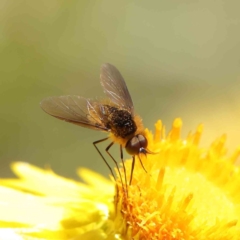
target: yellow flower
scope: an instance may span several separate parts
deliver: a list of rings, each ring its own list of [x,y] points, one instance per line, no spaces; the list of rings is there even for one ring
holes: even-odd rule
[[[156,122],[156,131],[154,135],[146,129],[146,134],[149,144],[149,149],[157,153],[140,157],[147,172],[146,174],[137,158],[131,186],[127,185],[118,178],[116,183],[86,169],[79,169],[78,174],[86,183],[77,182],[58,176],[49,169],[43,170],[28,164],[19,162],[11,165],[19,179],[1,180],[0,185],[0,240],[30,239],[37,240],[41,239],[74,240],[82,239],[87,240],[104,239],[111,240],[115,239],[130,240],[146,239],[179,240],[235,240],[240,239],[240,178],[239,167],[234,164],[240,152],[239,148],[231,156],[227,156],[225,147],[226,135],[221,137],[213,142],[209,149],[203,149],[198,146],[203,127],[199,126],[194,134],[189,134],[186,139],[182,140],[180,134],[182,123],[180,119],[175,119],[172,129],[165,137],[165,132],[160,121]],[[127,177],[129,180],[131,169],[131,160],[126,160],[125,164]],[[121,174],[125,174],[121,168]]]
[[[86,184],[64,178],[57,175],[50,170],[43,170],[26,163],[20,162],[12,163],[12,169],[20,179],[1,180],[0,185],[0,239],[6,240],[25,239],[54,239],[58,240],[65,239],[115,239],[107,237],[111,235],[113,223],[109,220],[113,211],[113,206],[114,186],[112,182],[106,179],[101,176],[86,169],[81,169],[77,172],[86,182]]]

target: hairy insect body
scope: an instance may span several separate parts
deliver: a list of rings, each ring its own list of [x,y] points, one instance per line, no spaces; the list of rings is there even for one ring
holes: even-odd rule
[[[104,105],[105,111],[107,118],[106,126],[111,129],[111,131],[116,137],[127,138],[129,137],[136,132],[137,128],[136,124],[130,113],[128,111],[117,108],[112,106],[106,105]]]

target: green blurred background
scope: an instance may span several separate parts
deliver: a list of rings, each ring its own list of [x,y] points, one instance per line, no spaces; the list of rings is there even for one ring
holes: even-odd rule
[[[137,0],[123,1],[101,0],[97,1],[89,0],[73,1],[55,0],[0,0],[0,128],[0,172],[2,177],[10,176],[9,164],[13,161],[26,161],[42,167],[49,165],[54,171],[68,177],[75,177],[75,167],[84,166],[108,175],[108,170],[93,147],[91,142],[106,137],[104,133],[89,130],[54,119],[43,112],[38,105],[41,99],[50,96],[75,94],[88,97],[103,96],[99,81],[99,70],[102,63],[109,62],[117,66],[124,76],[133,99],[136,111],[143,117],[146,128],[154,129],[154,123],[161,118],[169,131],[174,117],[181,117],[184,122],[182,136],[185,137],[190,130],[195,130],[199,123],[204,123],[205,131],[201,142],[201,146],[208,146],[212,140],[224,133],[228,133],[227,147],[232,150],[240,144],[240,24],[240,1],[212,0],[195,1],[191,0],[175,0],[153,1]],[[112,150],[118,156],[118,146]],[[102,143],[102,149],[107,145]]]

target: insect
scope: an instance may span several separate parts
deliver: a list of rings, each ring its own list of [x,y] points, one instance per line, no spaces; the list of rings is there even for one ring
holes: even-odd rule
[[[123,160],[123,147],[132,157],[132,162],[129,185],[131,185],[135,163],[135,157],[138,156],[142,167],[147,172],[140,157],[140,154],[152,153],[147,148],[148,142],[144,133],[144,129],[141,118],[135,114],[132,100],[127,88],[126,84],[121,74],[116,67],[108,63],[106,63],[101,66],[100,81],[107,98],[102,100],[90,99],[75,95],[69,96],[50,97],[43,100],[40,104],[43,110],[50,115],[59,119],[87,128],[106,132],[110,133],[108,137],[94,142],[92,143],[106,164],[115,180],[116,179],[112,169],[99,149],[96,145],[111,138],[111,142],[105,149],[107,153],[116,165],[122,184],[123,183],[118,164],[114,157],[110,154],[109,149],[116,143],[120,144],[120,153],[125,179],[125,183],[127,184],[126,170]]]

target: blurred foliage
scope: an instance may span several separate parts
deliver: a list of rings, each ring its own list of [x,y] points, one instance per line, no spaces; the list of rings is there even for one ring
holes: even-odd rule
[[[0,122],[0,146],[1,176],[10,176],[9,163],[18,160],[30,162],[42,166],[47,165],[63,175],[74,177],[74,169],[79,166],[86,166],[108,175],[108,170],[92,146],[94,140],[105,138],[104,134],[77,127],[57,120],[46,115],[39,107],[39,102],[46,96],[75,94],[91,97],[103,94],[99,82],[99,68],[102,63],[109,62],[117,66],[125,78],[134,101],[137,112],[143,117],[145,125],[152,130],[155,121],[161,118],[169,130],[174,117],[183,117],[184,128],[183,137],[201,122],[205,123],[206,130],[202,144],[207,145],[217,136],[227,131],[229,138],[229,148],[236,147],[240,142],[239,132],[240,102],[239,98],[240,72],[240,28],[239,1],[210,0],[198,1],[182,0],[148,1],[140,0],[120,1],[102,0],[98,1],[86,0],[77,1],[51,0],[36,1],[32,0],[0,0],[0,105],[1,109]],[[113,151],[118,158],[118,147],[114,147]]]

